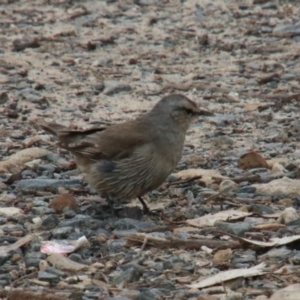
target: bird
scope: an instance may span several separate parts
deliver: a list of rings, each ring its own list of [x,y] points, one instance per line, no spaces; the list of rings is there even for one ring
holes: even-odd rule
[[[107,200],[108,204],[112,207],[112,198],[122,203],[138,197],[142,205],[144,214],[148,214],[150,210],[142,197],[149,192],[158,188],[174,170],[182,156],[186,134],[190,124],[198,116],[213,115],[212,113],[201,108],[193,101],[181,94],[172,94],[163,97],[151,110],[135,119],[107,126],[94,127],[86,130],[72,130],[65,126],[54,122],[47,122],[39,119],[36,124],[42,129],[56,136],[58,140],[57,146],[67,150],[73,154],[78,168],[81,172],[85,173],[88,184]]]

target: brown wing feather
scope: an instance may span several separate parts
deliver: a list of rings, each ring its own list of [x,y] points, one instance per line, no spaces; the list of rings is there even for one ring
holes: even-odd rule
[[[133,120],[107,127],[99,127],[86,130],[70,130],[65,126],[55,123],[49,123],[42,121],[38,121],[38,126],[58,137],[58,143],[59,147],[63,148],[75,154],[91,160],[108,159],[122,159],[128,157],[136,147],[141,146],[147,143],[151,140],[149,133],[149,125],[144,122],[139,121],[138,126],[135,124],[137,120]]]

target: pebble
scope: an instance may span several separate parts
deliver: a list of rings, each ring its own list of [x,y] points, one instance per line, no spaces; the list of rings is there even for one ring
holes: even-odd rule
[[[219,222],[218,222],[216,226],[220,231],[227,232],[231,234],[233,234],[237,236],[243,237],[245,233],[253,230],[252,225],[249,223],[239,222],[235,223]]]
[[[46,254],[44,254],[40,252],[30,252],[25,255],[25,260],[26,266],[27,268],[32,267],[39,268],[40,262],[46,258]]]
[[[287,261],[292,253],[292,250],[288,249],[287,247],[283,246],[284,247],[274,248],[270,250],[265,254],[262,256],[264,257],[271,260],[276,262],[277,263],[281,263]]]
[[[225,194],[227,193],[236,191],[238,187],[238,184],[231,180],[223,180],[220,185],[219,188],[219,192],[221,193],[225,193]]]
[[[43,271],[39,271],[38,274],[38,279],[42,281],[46,281],[50,283],[52,286],[58,283],[60,279],[60,276],[56,274],[51,273]]]
[[[107,95],[112,95],[123,92],[130,92],[132,89],[130,85],[126,83],[117,81],[104,81],[104,87],[105,85],[104,94]]]
[[[158,300],[163,299],[163,294],[157,289],[153,288],[148,291],[141,292],[135,299],[136,300]]]
[[[74,227],[70,226],[65,226],[63,227],[59,227],[52,230],[52,234],[54,239],[67,239],[74,230]]]
[[[3,91],[1,91],[0,94],[0,105],[6,104],[8,102],[9,98],[8,93]]]
[[[273,214],[276,212],[273,209],[266,205],[260,204],[252,204],[249,211],[261,214],[261,215],[266,214]]]
[[[90,217],[85,215],[77,214],[74,218],[66,220],[62,220],[60,223],[60,226],[63,227],[70,227],[83,229],[87,228],[95,230],[102,227],[105,227],[103,221],[93,218]]]
[[[94,67],[103,67],[107,66],[107,65],[112,63],[113,60],[110,58],[104,58],[96,60],[92,63],[93,68]]]
[[[299,216],[296,210],[292,207],[288,207],[282,212],[277,221],[278,223],[285,224],[289,224],[291,222],[299,219]]]
[[[128,230],[135,229],[141,232],[148,231],[149,231],[155,228],[157,226],[154,224],[137,220],[126,218],[118,220],[115,224],[115,230]]]
[[[295,265],[300,265],[300,253],[298,250],[297,253],[291,258],[291,262]]]
[[[113,279],[114,284],[115,284],[118,286],[122,284],[123,285],[128,283],[132,283],[138,281],[141,277],[143,273],[141,268],[136,268],[132,267],[122,272]]]
[[[276,36],[280,37],[295,36],[299,36],[300,34],[300,25],[292,24],[279,24],[275,26],[273,30],[273,35]]]
[[[16,188],[19,191],[25,193],[34,193],[37,191],[45,191],[45,190],[49,191],[56,192],[58,188],[62,187],[67,188],[76,188],[80,189],[81,188],[81,184],[80,180],[74,179],[42,179],[36,178],[38,179],[29,179],[21,180],[17,183]]]
[[[84,8],[69,0],[66,14],[63,6],[48,1],[49,10],[40,10],[33,29],[24,22],[24,14],[34,8],[28,0],[20,1],[4,1],[3,9],[8,17],[12,15],[17,23],[2,29],[14,39],[2,38],[1,51],[0,132],[0,165],[15,152],[34,146],[50,150],[47,155],[16,163],[20,172],[12,175],[0,172],[0,250],[17,242],[25,235],[33,234],[35,238],[14,250],[0,253],[0,285],[13,299],[90,300],[106,299],[125,300],[169,299],[213,300],[220,298],[228,300],[244,299],[240,291],[255,291],[249,295],[258,300],[268,294],[272,298],[290,280],[295,279],[300,260],[296,242],[286,245],[261,249],[249,247],[206,252],[198,248],[188,249],[184,240],[181,246],[164,249],[151,244],[151,238],[171,239],[214,239],[217,229],[243,236],[250,231],[251,238],[266,241],[300,234],[299,149],[300,122],[297,118],[297,101],[298,59],[296,47],[300,37],[299,7],[276,1],[256,0],[225,4],[221,1],[184,1],[179,2],[151,0],[123,1],[84,1]],[[69,125],[79,129],[97,126],[99,121],[120,122],[142,113],[162,96],[173,92],[184,94],[216,113],[212,118],[198,118],[188,132],[182,161],[170,177],[175,179],[149,194],[149,204],[162,206],[165,219],[143,215],[140,210],[127,206],[120,210],[118,217],[112,216],[107,205],[90,199],[95,194],[76,173],[72,155],[64,150],[55,150],[56,137],[40,134],[30,121],[37,117]],[[292,275],[280,281],[268,274],[246,279],[240,278],[224,292],[222,283],[203,289],[191,289],[186,285],[195,280],[204,279],[227,270],[252,267],[266,261],[268,271],[275,265],[282,264],[284,273]],[[255,214],[238,221],[227,220],[210,227],[192,229],[183,224],[187,219],[196,218],[220,211],[220,205],[205,202],[212,190],[226,194],[224,209],[243,209]],[[85,234],[89,243],[72,253],[60,255],[46,255],[41,252],[41,242],[54,240],[75,240]],[[272,169],[266,168],[245,171],[237,168],[238,157],[252,148],[266,158],[272,158]],[[282,212],[281,221],[286,228],[254,230],[256,224],[274,223],[274,219],[261,218],[257,214],[269,214]],[[227,178],[245,178],[258,173],[263,180],[276,173],[279,178],[267,183],[245,181],[237,185]],[[197,178],[191,172],[177,183],[174,175],[193,168],[215,173]],[[143,235],[144,231],[147,243],[126,240],[133,233]],[[298,216],[286,217],[284,208],[294,208]],[[295,178],[281,178],[283,173],[294,171]],[[63,16],[72,21],[59,26]],[[265,15],[262,23],[254,24],[261,16]],[[46,33],[50,40],[38,40]],[[288,293],[281,293],[277,299],[283,299]],[[259,77],[269,82],[258,84]],[[250,59],[252,55],[266,59]],[[199,24],[206,24],[199,33]],[[178,235],[172,230],[180,228]],[[229,61],[231,67],[223,68]],[[267,77],[278,72],[279,76]],[[225,31],[219,23],[227,26]],[[1,210],[4,205],[9,211]],[[288,98],[294,93],[295,99]]]
[[[46,216],[46,217],[42,219],[41,225],[41,229],[44,230],[50,230],[54,228],[59,224],[59,220],[56,215],[53,214],[53,215]]]
[[[254,194],[256,190],[256,188],[251,186],[241,186],[243,187],[239,187],[237,190],[237,193],[244,194],[244,193],[249,194]]]
[[[0,207],[0,215],[4,215],[8,217],[13,216],[18,214],[22,214],[23,212],[20,208],[14,207]]]

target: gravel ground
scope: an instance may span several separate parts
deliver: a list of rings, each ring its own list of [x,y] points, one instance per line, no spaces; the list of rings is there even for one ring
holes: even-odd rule
[[[44,300],[73,299],[120,299],[265,300],[299,300],[300,230],[300,198],[299,103],[300,97],[299,78],[300,6],[294,1],[245,0],[159,1],[153,0],[57,1],[1,0],[0,10],[0,299]],[[106,202],[88,187],[69,153],[56,148],[55,139],[36,127],[36,120],[56,121],[73,128],[85,128],[128,120],[148,110],[162,97],[172,93],[182,93],[214,113],[213,117],[195,121],[189,130],[182,159],[175,171],[161,187],[147,196],[146,200],[155,215],[143,216],[139,202],[135,200],[120,208],[118,217],[112,215]]]

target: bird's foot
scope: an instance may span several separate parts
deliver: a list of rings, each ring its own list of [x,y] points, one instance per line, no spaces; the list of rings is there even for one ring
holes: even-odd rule
[[[138,197],[138,198],[142,205],[143,209],[143,211],[142,209],[144,215],[149,215],[151,212],[147,205],[143,199],[142,197]]]

